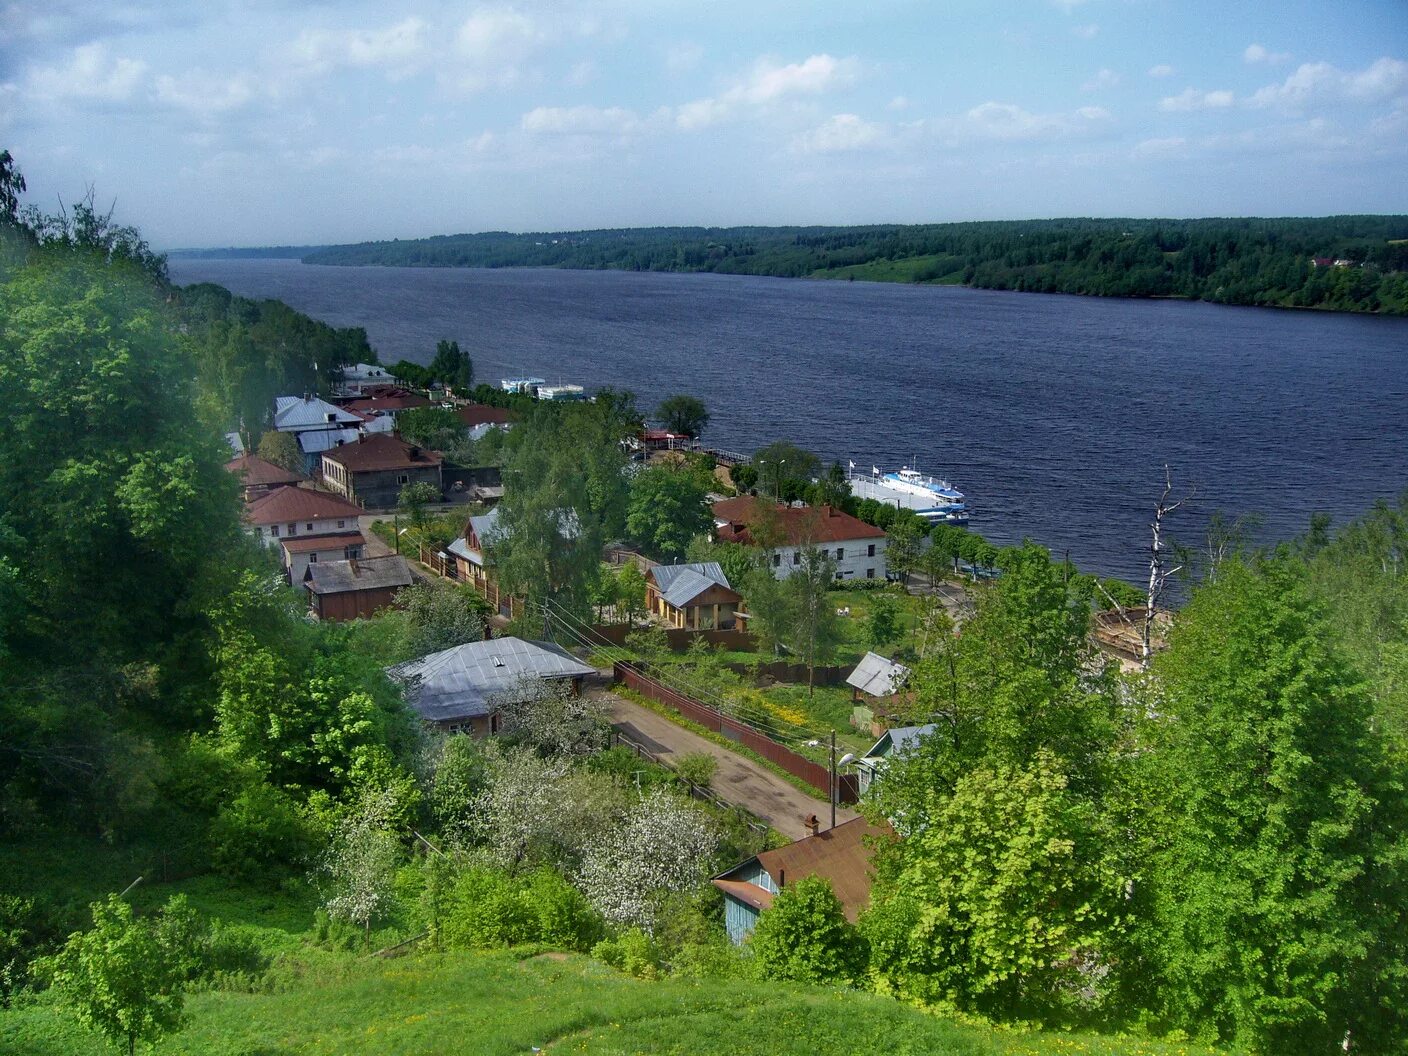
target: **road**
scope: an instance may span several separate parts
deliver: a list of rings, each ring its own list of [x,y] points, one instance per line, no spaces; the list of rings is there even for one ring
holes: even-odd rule
[[[792,839],[799,839],[807,835],[803,822],[808,815],[815,814],[825,828],[829,820],[829,808],[825,800],[807,795],[763,766],[674,723],[653,711],[609,692],[603,692],[602,697],[609,705],[611,722],[632,740],[642,745],[655,757],[671,762],[682,755],[703,752],[718,759],[718,768],[710,784],[711,791],[729,804],[743,807],[781,833]],[[838,806],[837,824],[859,817],[855,811]]]

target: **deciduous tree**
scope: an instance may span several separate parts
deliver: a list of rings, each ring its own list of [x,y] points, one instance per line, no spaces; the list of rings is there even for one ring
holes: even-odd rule
[[[710,415],[703,402],[695,397],[686,395],[675,395],[664,400],[657,409],[656,417],[667,431],[696,438],[700,435],[709,422]]]

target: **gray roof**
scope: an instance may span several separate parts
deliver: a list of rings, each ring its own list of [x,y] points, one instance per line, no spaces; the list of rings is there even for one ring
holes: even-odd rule
[[[281,431],[293,431],[322,428],[337,424],[357,425],[362,421],[358,416],[335,406],[317,397],[279,396],[275,398],[274,428]],[[328,415],[334,416],[330,421]]]
[[[909,668],[872,652],[867,652],[846,680],[847,684],[869,695],[877,697],[887,697],[897,692],[909,675]]]
[[[666,602],[673,607],[681,608],[686,606],[702,593],[716,585],[732,589],[724,572],[718,562],[697,562],[671,565],[658,565],[651,568],[650,573]]]
[[[478,563],[479,555],[469,547],[465,538],[457,538],[451,542],[446,546],[446,550],[449,554],[457,556],[473,562]]]
[[[389,555],[381,557],[316,563],[309,566],[308,589],[317,594],[335,594],[353,591],[409,586],[413,581],[406,559],[397,555]]]
[[[331,428],[326,430],[306,430],[295,434],[301,450],[306,454],[316,454],[332,450],[340,445],[356,443],[360,430],[353,428]]]
[[[922,726],[913,726],[893,728],[887,731],[866,754],[865,758],[881,758],[903,753],[915,747],[922,738],[933,732],[937,728],[933,723]]]
[[[474,532],[482,542],[486,542],[489,538],[493,536],[497,528],[499,517],[499,508],[495,508],[482,515],[471,516],[469,520]]]
[[[594,673],[594,669],[580,662],[554,643],[508,637],[464,644],[388,668],[389,676],[407,685],[407,701],[426,721],[441,722],[486,715],[495,709],[491,698],[502,699],[516,688],[525,676],[553,680],[578,677]]]

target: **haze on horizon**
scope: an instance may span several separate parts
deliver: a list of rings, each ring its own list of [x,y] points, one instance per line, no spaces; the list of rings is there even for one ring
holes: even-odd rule
[[[1231,4],[1202,0],[887,0],[799,5],[665,0],[521,0],[501,3],[307,4],[294,0],[82,3],[77,0],[19,0],[0,9],[0,145],[12,150],[41,208],[76,197],[89,182],[158,247],[335,243],[480,230],[554,230],[639,226],[916,222],[1068,216],[1312,215],[1408,211],[1402,178],[1408,158],[1408,5],[1396,0]]]

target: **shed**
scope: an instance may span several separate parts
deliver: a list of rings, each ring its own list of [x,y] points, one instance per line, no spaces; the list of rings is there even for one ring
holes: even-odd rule
[[[910,673],[910,668],[871,651],[865,654],[846,680],[846,684],[853,688],[853,701],[859,701],[861,694],[879,698],[892,696],[902,688]]]
[[[582,679],[596,671],[554,643],[507,637],[461,645],[387,668],[388,675],[406,686],[406,700],[425,721],[449,732],[466,732],[481,736],[499,731],[500,706],[510,700],[525,678],[570,682],[574,692],[580,690]]]
[[[897,727],[885,731],[871,748],[855,763],[860,793],[864,794],[872,782],[878,778],[889,758],[912,750],[925,737],[933,733],[937,728],[933,723],[920,726]]]
[[[398,554],[379,557],[322,562],[308,565],[304,581],[309,594],[312,614],[321,619],[334,620],[348,620],[368,617],[380,610],[394,605],[396,593],[413,582],[408,562]]]

